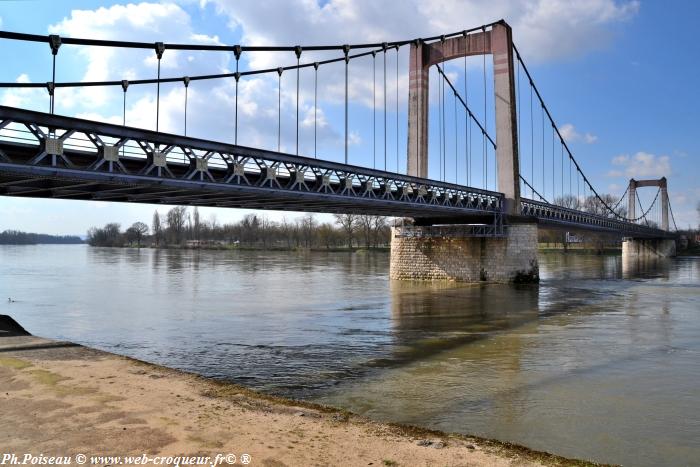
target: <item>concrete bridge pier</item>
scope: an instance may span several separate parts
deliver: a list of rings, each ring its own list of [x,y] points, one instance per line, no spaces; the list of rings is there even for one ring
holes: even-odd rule
[[[622,244],[622,254],[623,260],[632,259],[650,259],[672,257],[676,256],[676,243],[674,239],[662,238],[641,239],[629,238],[624,238]]]
[[[473,226],[402,226],[392,228],[391,249],[390,278],[400,280],[447,280],[467,282],[534,283],[539,282],[539,270],[537,258],[537,225],[530,223],[504,225],[503,236],[474,236]]]

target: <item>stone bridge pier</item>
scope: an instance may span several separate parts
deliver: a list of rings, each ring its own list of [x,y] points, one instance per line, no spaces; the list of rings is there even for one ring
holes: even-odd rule
[[[647,259],[664,258],[676,256],[676,243],[675,239],[663,238],[638,239],[634,238],[624,238],[622,244],[622,254],[623,260],[634,259],[638,259],[643,260]]]
[[[503,227],[503,235],[497,237],[485,236],[475,236],[470,226],[429,226],[425,227],[409,226],[392,228],[390,269],[390,278],[401,280],[450,280],[468,282],[499,282],[530,283],[539,281],[539,270],[537,258],[538,228],[536,224],[511,224]]]
[[[428,177],[429,67],[459,57],[478,55],[491,55],[493,60],[495,101],[496,149],[498,190],[504,194],[501,216],[490,231],[487,224],[469,224],[470,220],[461,220],[465,224],[433,225],[427,219],[416,219],[416,226],[395,227],[392,232],[390,277],[394,279],[411,280],[451,280],[471,282],[489,281],[496,282],[537,282],[539,278],[537,255],[537,223],[510,223],[504,226],[501,219],[507,220],[520,213],[520,189],[514,67],[511,27],[501,21],[487,31],[443,40],[428,44],[420,41],[411,44],[410,56],[409,85],[408,174],[420,177]]]

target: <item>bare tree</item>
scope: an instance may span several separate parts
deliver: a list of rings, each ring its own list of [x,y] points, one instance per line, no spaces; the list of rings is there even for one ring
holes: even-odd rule
[[[280,226],[282,236],[285,238],[287,245],[287,249],[291,249],[292,242],[293,238],[293,225],[288,221],[286,217],[283,217],[282,222]]]
[[[316,221],[314,215],[308,212],[301,220],[301,234],[306,248],[310,248],[312,245],[314,239],[316,226]]]
[[[200,214],[199,213],[198,207],[195,206],[192,216],[193,224],[193,236],[195,240],[200,240],[201,230]]]
[[[372,239],[374,219],[377,216],[365,215],[359,215],[358,218],[357,223],[362,232],[366,248],[370,248],[372,243]]]
[[[612,194],[601,194],[599,199],[596,195],[588,196],[583,202],[583,210],[590,213],[607,217],[615,217],[610,211],[608,207],[614,207],[618,200]],[[623,206],[619,205],[615,208],[615,213],[622,216],[626,215],[626,210]]]
[[[390,234],[389,235],[390,230],[387,224],[386,218],[381,216],[372,216],[372,224],[374,244],[376,246],[382,245],[388,243]]]
[[[139,221],[134,223],[127,231],[132,231],[132,234],[137,243],[137,247],[140,248],[141,246],[141,241],[144,236],[148,234],[150,228],[144,223]]]
[[[160,242],[162,235],[162,227],[159,214],[157,210],[155,210],[153,216],[152,225],[152,229],[155,242],[156,246],[158,246]]]
[[[571,195],[567,195],[555,198],[554,204],[567,208],[577,210],[581,210],[581,204],[580,200],[577,196]]]
[[[259,232],[260,220],[256,214],[247,214],[243,219],[240,224],[241,228],[241,242],[246,243],[252,245],[257,241]]]
[[[183,206],[176,206],[167,212],[167,224],[170,235],[175,244],[178,244],[182,243],[184,231],[187,220],[187,208]]]
[[[264,215],[262,215],[259,220],[258,237],[262,242],[264,248],[267,248],[272,235],[273,225],[272,221],[271,221]]]
[[[345,233],[347,241],[349,247],[352,248],[354,235],[358,225],[358,216],[354,214],[335,214],[336,223],[340,225]]]
[[[120,232],[120,224],[116,223],[108,223],[102,228],[94,228],[89,229],[87,239],[88,243],[92,246],[97,246],[114,247],[123,246],[123,238]]]
[[[322,223],[318,228],[318,238],[320,243],[329,250],[334,241],[334,236],[335,230],[334,232],[333,226],[327,223]]]

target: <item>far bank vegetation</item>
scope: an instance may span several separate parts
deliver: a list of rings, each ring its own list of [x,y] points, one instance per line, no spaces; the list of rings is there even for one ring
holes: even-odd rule
[[[390,228],[386,217],[348,214],[334,215],[334,222],[319,222],[312,213],[292,220],[284,218],[280,221],[274,221],[263,215],[249,214],[236,223],[219,223],[214,215],[207,220],[201,218],[199,210],[195,207],[192,211],[185,206],[177,206],[162,214],[156,210],[153,215],[150,226],[142,222],[137,222],[123,231],[119,223],[109,223],[102,227],[92,227],[87,234],[87,241],[91,246],[112,247],[206,248],[275,249],[322,249],[385,248],[389,246]]]

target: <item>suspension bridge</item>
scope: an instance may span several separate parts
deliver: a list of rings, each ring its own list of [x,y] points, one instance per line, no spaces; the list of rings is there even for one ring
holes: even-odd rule
[[[0,88],[44,89],[48,104],[48,112],[0,106],[0,195],[30,197],[378,215],[409,218],[413,221],[393,230],[391,277],[412,279],[443,278],[466,280],[524,280],[537,277],[537,228],[577,229],[611,233],[628,238],[626,255],[672,255],[670,220],[675,224],[667,190],[667,180],[633,181],[618,201],[595,190],[564,138],[513,40],[510,25],[499,22],[434,37],[379,43],[301,46],[259,46],[128,42],[0,32],[0,41],[46,43],[53,64],[47,82],[0,82]],[[58,82],[55,77],[62,45],[148,51],[158,59],[154,77],[132,80]],[[239,84],[247,79],[277,80],[277,126],[268,131],[277,141],[271,148],[240,145],[243,114],[239,110]],[[230,109],[213,102],[211,110],[232,120],[232,133],[215,139],[187,136],[188,89],[194,82],[233,82],[234,103]],[[64,88],[110,87],[122,91],[122,125],[60,115],[55,98]],[[342,161],[318,151],[319,76],[332,67],[342,67]],[[161,77],[161,60],[170,51],[202,51],[234,54],[235,71],[204,75]],[[362,106],[355,90],[351,99],[349,75],[353,66],[372,71],[363,75],[371,101],[371,167],[355,160],[369,161],[369,154],[352,154],[350,114]],[[155,121],[150,129],[129,126],[126,116],[128,90],[155,84]],[[161,85],[180,84],[184,87],[182,134],[161,131]],[[300,135],[301,72],[313,76],[313,146]],[[242,58],[249,54],[290,54],[293,64],[263,69],[241,69]],[[282,80],[291,74],[297,91],[291,119],[282,113]],[[637,187],[656,186],[658,193],[648,207],[642,206]],[[295,128],[294,154],[282,147],[282,126]],[[400,170],[400,131],[405,130],[405,171]],[[401,88],[408,89],[404,113],[399,109]],[[395,150],[395,170],[389,169],[390,145]],[[408,73],[399,74],[401,59],[408,64]],[[303,155],[301,143],[314,150]]]

